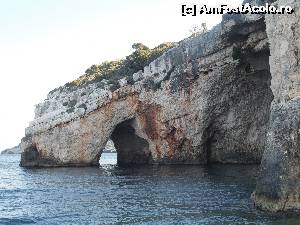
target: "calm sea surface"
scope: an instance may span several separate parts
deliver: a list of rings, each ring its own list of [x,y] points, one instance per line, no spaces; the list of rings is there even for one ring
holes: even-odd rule
[[[250,195],[254,188],[257,166],[214,166],[210,167],[192,166],[147,166],[127,168],[109,165],[116,162],[116,154],[110,153],[104,153],[100,161],[102,165],[100,168],[66,168],[44,169],[25,169],[19,167],[20,155],[0,155],[0,224],[49,224],[53,225],[70,224],[173,224],[209,224],[213,225],[224,224],[272,224],[281,225],[288,224],[293,225],[300,224],[300,218],[273,217],[255,210],[250,200]]]

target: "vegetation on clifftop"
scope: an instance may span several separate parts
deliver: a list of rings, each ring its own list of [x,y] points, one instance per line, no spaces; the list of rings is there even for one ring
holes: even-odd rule
[[[58,88],[65,88],[70,89],[85,85],[96,82],[99,82],[99,86],[101,80],[106,80],[107,84],[114,90],[120,87],[118,81],[126,76],[128,83],[133,83],[132,75],[137,72],[144,69],[144,67],[160,56],[169,49],[173,47],[175,43],[167,42],[151,49],[140,43],[136,43],[131,46],[135,51],[124,59],[113,61],[107,61],[97,65],[93,65],[84,72],[86,73],[75,80],[67,83],[62,87]],[[59,90],[55,89],[49,93]]]

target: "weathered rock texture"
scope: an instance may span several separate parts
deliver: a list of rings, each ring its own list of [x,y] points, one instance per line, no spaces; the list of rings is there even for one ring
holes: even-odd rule
[[[299,208],[299,101],[299,11],[298,2],[285,0],[278,4],[295,4],[296,14],[288,16],[267,16],[267,23],[271,53],[271,67],[273,78],[271,91],[271,77],[269,65],[269,48],[264,17],[260,15],[225,15],[221,24],[201,36],[185,39],[133,76],[134,84],[127,84],[126,79],[120,80],[121,88],[112,92],[107,88],[103,88],[97,82],[70,90],[61,88],[48,94],[48,98],[36,107],[35,119],[26,130],[26,136],[22,141],[22,154],[21,165],[26,167],[41,166],[80,166],[97,165],[103,149],[110,138],[113,140],[118,153],[118,163],[123,164],[157,163],[166,164],[249,163],[260,163],[265,148],[261,175],[253,198],[259,207],[270,210],[282,210]],[[270,108],[274,93],[275,97],[270,118]],[[271,123],[268,137],[269,119]],[[260,4],[266,1],[255,1]]]
[[[290,5],[295,9],[295,13],[290,15],[269,15],[266,17],[267,31],[270,44],[271,53],[270,62],[272,77],[272,88],[274,95],[274,100],[272,104],[271,110],[270,129],[268,133],[267,143],[263,158],[261,172],[253,198],[257,206],[263,209],[274,211],[279,211],[300,210],[300,66],[300,1],[288,0],[285,1],[281,0],[276,3],[279,5]]]
[[[133,76],[136,82],[132,85],[127,85],[122,81],[123,87],[113,92],[98,88],[97,83],[82,87],[72,91],[60,90],[49,94],[47,99],[36,107],[35,119],[26,130],[26,136],[22,142],[23,151],[21,166],[58,166],[75,165],[80,166],[97,165],[102,151],[109,137],[114,141],[118,154],[118,163],[126,163],[205,164],[209,162],[232,163],[259,163],[262,156],[269,117],[269,109],[273,96],[270,88],[269,55],[264,22],[261,17],[227,16],[222,23],[206,34],[185,40]]]

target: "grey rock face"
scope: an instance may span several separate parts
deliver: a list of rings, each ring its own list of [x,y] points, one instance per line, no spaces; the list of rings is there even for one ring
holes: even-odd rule
[[[271,126],[268,135],[267,144],[261,167],[261,171],[253,198],[257,207],[271,211],[279,211],[300,210],[300,204],[299,200],[300,184],[299,180],[300,174],[300,168],[299,164],[300,154],[300,98],[281,105],[276,104],[272,105],[271,122],[270,120]]]
[[[290,5],[295,9],[295,13],[290,15],[269,15],[266,17],[267,29],[270,45],[271,53],[270,61],[272,77],[272,88],[274,95],[274,100],[271,108],[270,129],[268,133],[266,149],[262,160],[261,171],[253,197],[256,206],[269,211],[283,211],[300,210],[300,69],[299,65],[300,59],[300,1],[284,1],[282,0],[277,2],[278,5]]]

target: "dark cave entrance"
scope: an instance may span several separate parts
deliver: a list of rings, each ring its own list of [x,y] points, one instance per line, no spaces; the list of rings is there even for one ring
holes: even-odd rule
[[[115,128],[110,137],[115,149],[117,154],[117,158],[116,163],[119,165],[144,164],[148,164],[151,159],[151,154],[149,148],[149,143],[143,138],[139,136],[136,131],[135,119],[131,119],[120,123]],[[107,148],[106,146],[104,152],[105,152]],[[110,146],[112,144],[108,142]]]
[[[271,77],[269,61],[269,49],[264,49],[258,52],[247,51],[241,54],[239,60],[239,64],[233,69],[231,73],[222,73],[222,79],[217,80],[215,84],[216,89],[212,89],[211,93],[216,93],[220,96],[225,96],[221,101],[217,102],[217,106],[218,112],[214,114],[214,119],[210,121],[205,130],[203,136],[203,147],[207,160],[207,164],[220,163],[247,164],[260,164],[265,147],[265,142],[268,130],[271,104],[273,99],[273,94],[271,88]],[[221,88],[226,79],[230,84]]]

